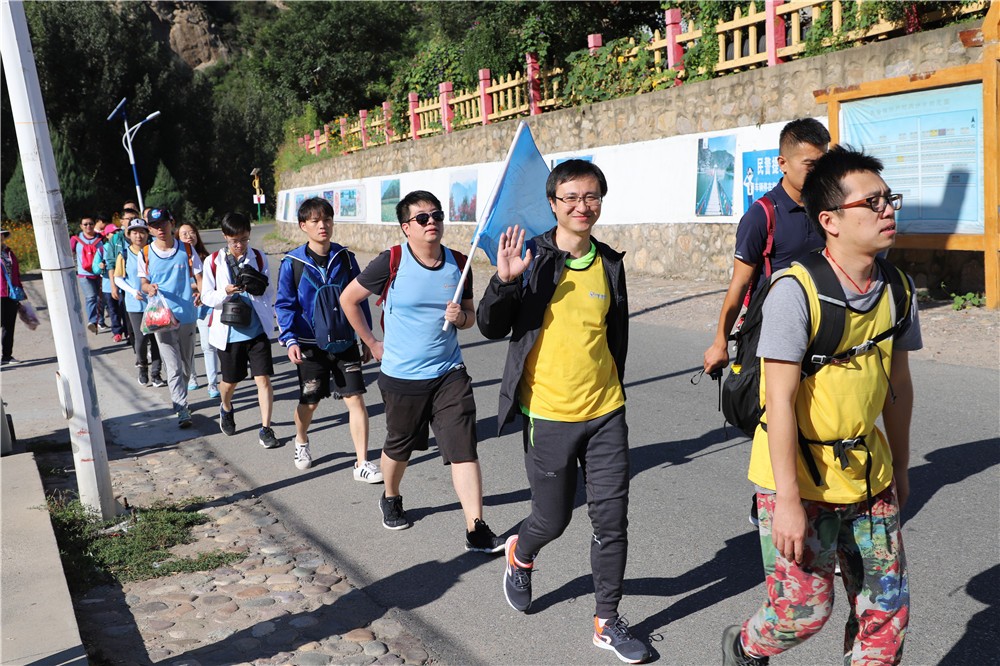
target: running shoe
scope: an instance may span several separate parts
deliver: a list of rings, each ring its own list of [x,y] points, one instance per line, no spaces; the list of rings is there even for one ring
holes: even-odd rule
[[[186,408],[182,408],[182,409],[178,411],[178,426],[183,429],[192,426],[192,419],[190,411]]]
[[[518,538],[517,534],[509,536],[505,543],[504,593],[509,605],[516,610],[522,612],[527,611],[531,603],[531,576],[533,569],[533,563],[526,567],[515,559],[514,554]]]
[[[88,323],[87,328],[91,333],[96,334],[98,333],[98,327],[96,323]]]
[[[383,519],[382,523],[385,528],[392,530],[401,530],[409,528],[411,525],[403,509],[402,500],[402,496],[397,496],[389,498],[383,493],[379,500],[379,504]]]
[[[359,466],[356,462],[353,472],[353,476],[354,480],[371,484],[375,484],[383,482],[383,474],[373,462],[367,460]]]
[[[167,386],[167,382],[159,375],[153,375],[151,383],[148,385],[158,388]]]
[[[210,384],[207,389],[208,397],[214,399],[220,398],[220,392],[216,384]]]
[[[276,437],[272,428],[268,427],[261,427],[258,436],[258,441],[260,445],[266,449],[271,449],[279,446],[279,442]]]
[[[222,432],[228,436],[232,436],[236,434],[236,427],[234,413],[234,409],[227,412],[222,408],[220,407],[219,425]]]
[[[144,366],[139,369],[137,381],[140,386],[145,386],[149,384],[149,380],[148,371]]]
[[[618,658],[625,663],[636,664],[646,661],[649,657],[649,652],[644,642],[634,637],[629,630],[627,621],[621,616],[607,621],[601,626],[598,619],[595,615],[593,642],[597,647],[613,651]]]
[[[111,331],[112,329],[104,324],[97,324],[96,327],[96,333],[103,333]]]
[[[198,383],[196,379],[191,379],[188,384],[187,387],[188,390],[191,391],[198,389],[199,387]]]
[[[497,553],[504,549],[505,543],[504,539],[495,535],[486,523],[480,519],[475,519],[474,524],[474,530],[471,532],[466,531],[466,550],[471,551],[489,553]]]
[[[732,625],[724,630],[722,640],[723,666],[768,666],[770,659],[766,657],[760,658],[751,657],[744,652],[740,640],[741,627],[738,625]]]

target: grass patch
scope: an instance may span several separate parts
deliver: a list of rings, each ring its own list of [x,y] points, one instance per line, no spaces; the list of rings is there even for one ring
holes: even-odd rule
[[[246,555],[239,553],[228,553],[217,550],[191,558],[175,556],[168,551],[172,546],[193,542],[192,527],[211,521],[209,517],[196,512],[204,498],[193,498],[183,503],[158,502],[147,508],[133,508],[131,514],[104,521],[72,495],[63,493],[49,496],[47,504],[70,589],[77,595],[94,586],[112,581],[123,583],[160,577],[182,572],[208,571],[242,560]]]

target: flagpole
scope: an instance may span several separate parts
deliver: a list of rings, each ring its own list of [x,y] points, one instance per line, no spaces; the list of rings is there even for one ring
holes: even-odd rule
[[[520,121],[500,171],[501,177],[497,179],[484,208],[484,213],[476,229],[466,263],[451,302],[460,303],[465,282],[470,271],[474,254],[478,246],[485,225],[491,213],[496,196],[501,187],[505,173],[513,154],[514,149],[522,132],[527,125],[524,121]],[[449,323],[446,319],[441,331],[448,331]]]

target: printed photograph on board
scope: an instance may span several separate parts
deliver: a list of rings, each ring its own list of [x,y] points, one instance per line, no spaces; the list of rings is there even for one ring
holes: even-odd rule
[[[697,216],[731,216],[733,212],[733,194],[736,135],[725,135],[716,137],[698,139],[698,165],[696,199],[696,208],[695,212]]]
[[[743,212],[745,213],[756,200],[776,186],[780,180],[782,175],[777,160],[779,153],[778,149],[742,152],[742,164],[744,177],[742,182],[743,200]]]
[[[297,221],[297,217],[298,211],[306,197],[305,193],[301,193],[295,195],[294,215],[290,218]]]
[[[580,160],[593,163],[593,155],[572,155],[574,156],[569,156],[557,158],[550,160],[550,170],[563,163],[570,160]]]
[[[358,217],[358,191],[353,188],[345,190],[340,190],[340,210],[339,212],[341,217]]]
[[[459,221],[472,222],[476,221],[477,191],[477,170],[454,172],[451,176],[451,182],[449,194],[449,212],[448,217],[449,221]]]
[[[381,183],[381,222],[393,222],[397,221],[395,209],[400,199],[400,183],[399,179],[383,179]]]

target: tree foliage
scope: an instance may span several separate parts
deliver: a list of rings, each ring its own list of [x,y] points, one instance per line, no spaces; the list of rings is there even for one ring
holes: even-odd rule
[[[20,221],[27,221],[31,219],[29,205],[21,160],[18,156],[11,178],[8,181],[3,192],[3,211],[5,219]]]
[[[181,212],[184,199],[176,181],[162,160],[157,166],[156,177],[144,198],[144,202],[147,207],[162,208],[167,208],[176,215]]]

